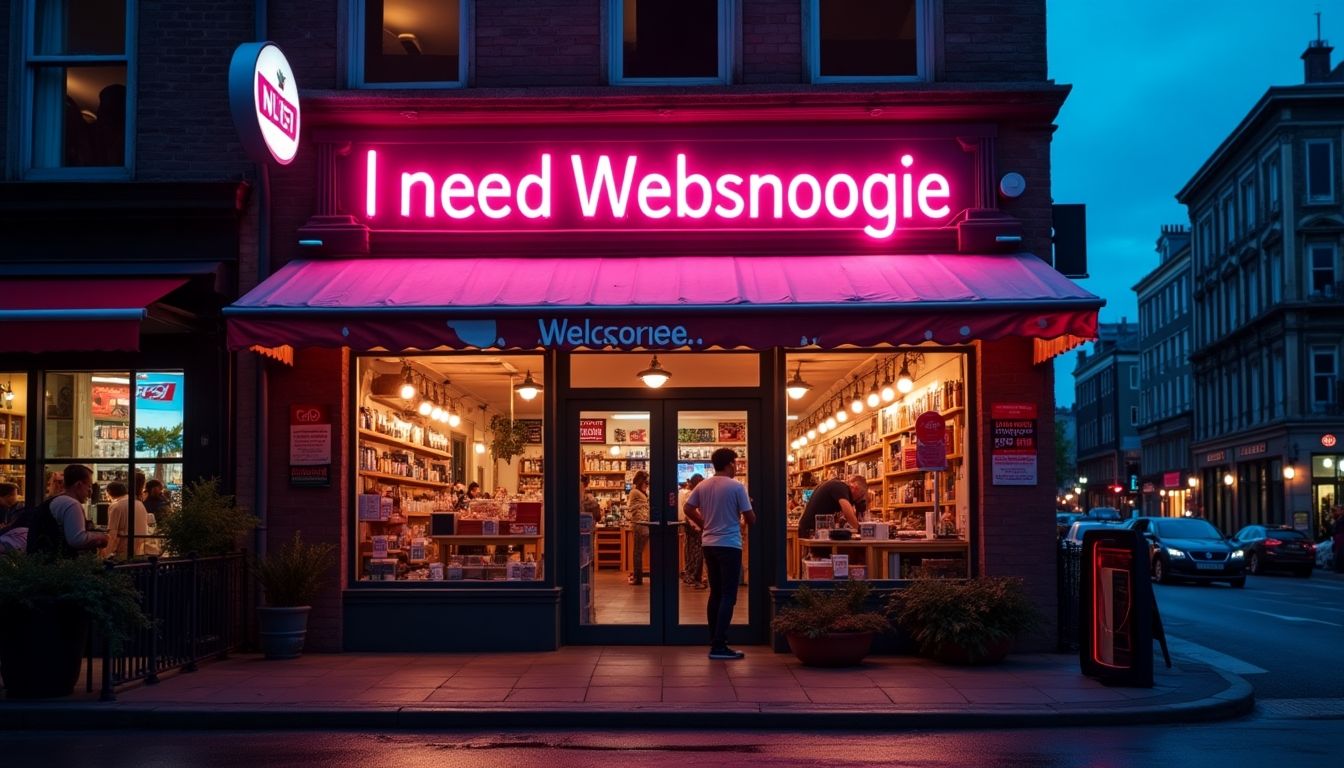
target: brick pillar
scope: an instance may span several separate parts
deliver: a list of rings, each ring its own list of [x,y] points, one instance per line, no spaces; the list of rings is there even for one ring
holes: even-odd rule
[[[1019,651],[1045,651],[1054,649],[1056,606],[1056,531],[1053,512],[1055,507],[1053,367],[1050,363],[1032,365],[1032,340],[1016,338],[978,344],[977,426],[981,450],[978,486],[980,504],[975,553],[980,574],[990,576],[1019,576],[1025,580],[1027,589],[1045,619],[1039,632],[1018,642]],[[991,407],[996,403],[1037,403],[1038,483],[1034,486],[993,486],[991,447],[988,443]]]
[[[348,408],[348,350],[307,348],[296,350],[294,367],[272,366],[269,377],[269,433],[267,437],[269,477],[268,546],[272,551],[291,539],[298,529],[306,542],[328,542],[337,548],[338,565],[332,569],[310,615],[305,651],[340,651],[342,647],[342,588],[347,579],[349,489],[348,484],[349,457],[346,450],[353,421]],[[332,420],[332,450],[331,485],[326,488],[293,487],[288,483],[290,406],[302,404],[326,405]]]

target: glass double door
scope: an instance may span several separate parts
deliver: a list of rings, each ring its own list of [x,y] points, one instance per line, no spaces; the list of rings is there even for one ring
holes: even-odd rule
[[[700,531],[686,520],[682,511],[693,485],[714,475],[715,451],[732,451],[734,479],[745,484],[753,501],[758,497],[752,473],[761,445],[751,437],[759,406],[752,400],[677,400],[573,401],[567,412],[575,494],[573,565],[566,602],[571,642],[708,644],[708,571],[704,562]],[[743,564],[741,576],[726,589],[736,600],[729,635],[731,642],[746,642],[762,634],[753,630],[751,617],[764,612],[752,584],[763,585],[763,568],[752,565],[752,551],[760,551],[760,532],[742,524]]]

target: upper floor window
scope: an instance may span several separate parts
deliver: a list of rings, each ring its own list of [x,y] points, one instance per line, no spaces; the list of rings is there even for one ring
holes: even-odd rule
[[[1336,384],[1338,372],[1337,350],[1333,347],[1323,346],[1314,346],[1311,351],[1312,399],[1313,405],[1321,405],[1336,403]]]
[[[701,83],[727,83],[729,78],[728,29],[731,0],[611,0],[612,67],[614,83],[650,82]]]
[[[929,0],[807,0],[808,51],[810,75],[813,82],[842,81],[890,81],[927,79],[930,69]]]
[[[1214,230],[1212,212],[1204,215],[1200,220],[1197,230],[1196,247],[1198,255],[1198,266],[1203,267],[1210,265],[1212,254],[1215,249],[1213,241]]]
[[[1279,202],[1279,188],[1281,183],[1279,159],[1276,153],[1266,161],[1265,180],[1268,207],[1270,211],[1278,210]]]
[[[461,0],[361,0],[363,11],[358,17],[360,45],[351,46],[356,60],[352,69],[355,86],[399,87],[458,87],[466,82],[466,57],[464,41],[470,38],[464,31],[467,25],[466,2]]]
[[[1336,280],[1335,249],[1333,245],[1323,244],[1309,245],[1311,276],[1311,293],[1330,296],[1334,293]]]
[[[1139,387],[1139,368],[1136,366],[1131,366],[1129,372],[1130,383],[1129,385],[1131,390],[1137,390]]]
[[[1329,140],[1314,140],[1305,142],[1306,156],[1306,199],[1307,203],[1320,202],[1330,202],[1334,200],[1333,165],[1333,143]]]
[[[131,165],[130,121],[134,111],[133,63],[127,52],[133,49],[133,4],[122,0],[31,0],[26,4],[25,67],[24,86],[29,92],[20,102],[27,113],[23,122],[23,152],[27,176],[125,177]]]
[[[1235,201],[1233,195],[1229,192],[1223,197],[1221,206],[1222,210],[1224,235],[1224,246],[1229,248],[1236,239],[1237,232],[1236,227]]]
[[[1256,185],[1253,177],[1249,176],[1241,181],[1243,217],[1243,232],[1253,231],[1256,225],[1258,204]]]

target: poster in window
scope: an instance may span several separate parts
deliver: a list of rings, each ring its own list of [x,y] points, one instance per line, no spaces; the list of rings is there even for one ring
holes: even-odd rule
[[[129,386],[113,384],[92,384],[90,398],[90,413],[95,417],[125,418],[129,417]]]
[[[606,442],[606,419],[598,418],[593,419],[585,418],[579,420],[579,443],[601,444]]]
[[[1037,484],[1037,406],[1033,403],[993,403],[991,407],[991,438],[992,484],[1002,486],[1033,486]]]

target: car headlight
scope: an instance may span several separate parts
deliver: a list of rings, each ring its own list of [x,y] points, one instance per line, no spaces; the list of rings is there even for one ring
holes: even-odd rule
[[[1231,551],[1230,558],[1233,559],[1244,559],[1245,554],[1243,550],[1238,549]]]
[[[1169,557],[1176,558],[1185,558],[1185,553],[1181,550],[1171,547],[1165,547],[1166,551]]]

